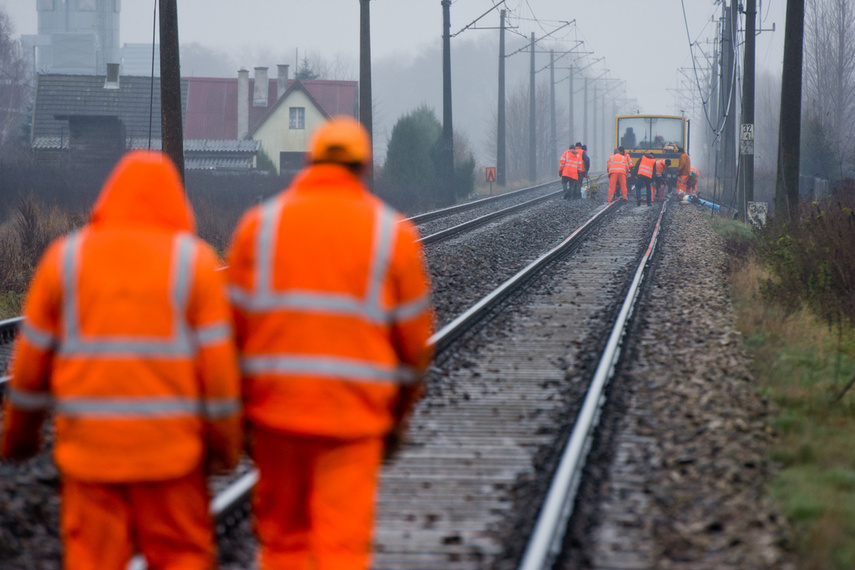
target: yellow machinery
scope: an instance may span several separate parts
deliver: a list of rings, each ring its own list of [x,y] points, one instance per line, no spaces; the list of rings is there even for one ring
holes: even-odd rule
[[[656,159],[671,159],[671,168],[676,168],[679,157],[676,149],[681,146],[688,154],[689,146],[690,123],[684,116],[654,115],[629,115],[615,117],[615,148],[622,146],[636,164],[643,153],[648,152],[654,155]]]

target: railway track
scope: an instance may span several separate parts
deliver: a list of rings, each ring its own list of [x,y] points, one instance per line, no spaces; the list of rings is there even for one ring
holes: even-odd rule
[[[419,227],[423,234],[421,241],[424,245],[442,242],[483,226],[490,222],[534,206],[557,196],[561,192],[554,190],[557,182],[553,181],[449,207],[412,216],[408,219]],[[20,316],[0,321],[0,391],[8,378],[5,374],[11,357],[12,344],[16,330],[22,319]]]
[[[615,205],[598,211],[597,218],[628,218],[621,225],[612,220],[607,231],[594,225],[573,235],[570,244],[543,256],[540,261],[556,263],[565,277],[547,277],[544,281],[575,284],[573,291],[563,291],[557,300],[561,310],[554,310],[553,289],[532,296],[547,296],[517,312],[498,314],[492,302],[519,298],[519,286],[507,284],[487,302],[447,324],[434,339],[442,357],[432,373],[430,393],[413,419],[412,441],[398,461],[384,468],[375,547],[376,568],[478,568],[488,564],[511,568],[523,549],[518,541],[507,539],[519,534],[520,519],[532,518],[532,501],[524,508],[519,504],[522,496],[531,497],[526,485],[535,484],[550,467],[539,455],[557,446],[555,429],[568,414],[568,400],[578,401],[581,391],[567,383],[574,343],[579,343],[588,324],[597,322],[612,294],[604,294],[601,285],[620,272],[619,265],[635,258],[624,250],[638,247],[638,232],[652,218],[646,209],[624,208],[628,216]],[[254,476],[250,471],[239,479],[242,489],[233,488],[216,498],[211,507],[222,530],[244,519],[245,498]],[[499,333],[505,344],[489,338],[484,348],[485,333],[472,333],[472,324],[487,317],[506,325],[521,326],[518,332]],[[543,271],[532,263],[525,275],[512,281],[529,282]],[[463,417],[463,423],[456,427],[452,419]],[[569,259],[560,260],[575,249],[579,250]],[[563,338],[569,328],[576,338]],[[605,258],[612,260],[591,272]],[[466,349],[453,348],[465,340]],[[621,289],[618,282],[606,288]],[[589,245],[603,240],[605,246]],[[585,234],[592,236],[582,245]]]

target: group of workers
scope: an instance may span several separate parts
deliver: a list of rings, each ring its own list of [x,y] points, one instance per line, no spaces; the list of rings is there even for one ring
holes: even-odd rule
[[[671,165],[671,159],[657,159],[652,153],[644,152],[635,163],[623,146],[619,146],[607,160],[607,173],[609,177],[608,204],[615,200],[615,192],[619,186],[622,200],[628,200],[628,180],[634,180],[637,204],[639,207],[644,199],[649,206],[654,201],[663,201],[667,187],[666,174]],[[696,196],[698,176],[698,170],[691,166],[689,155],[680,147],[678,147],[679,160],[677,168],[677,192],[681,200],[685,196]]]
[[[590,159],[587,153],[587,146],[577,141],[575,145],[571,145],[561,156],[559,162],[559,175],[561,179],[564,193],[562,199],[578,199],[582,197],[582,187],[585,179],[590,171]]]
[[[233,237],[224,272],[214,251],[195,235],[195,221],[177,170],[165,154],[136,150],[124,156],[105,183],[86,226],[51,243],[33,275],[15,348],[4,412],[1,451],[3,458],[21,461],[38,453],[42,421],[52,412],[55,428],[54,458],[62,476],[60,523],[66,569],[123,570],[135,551],[145,556],[149,569],[209,569],[217,564],[206,477],[233,469],[245,448],[260,471],[253,497],[254,524],[259,543],[259,568],[368,568],[376,481],[381,462],[400,446],[406,419],[419,395],[432,352],[433,310],[424,258],[415,227],[369,192],[361,180],[372,158],[367,132],[352,118],[336,117],[318,129],[309,144],[307,166],[286,190],[245,213]]]

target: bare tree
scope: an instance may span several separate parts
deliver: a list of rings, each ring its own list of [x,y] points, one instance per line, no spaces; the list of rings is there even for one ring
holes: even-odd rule
[[[506,175],[508,181],[526,180],[528,172],[530,113],[529,102],[529,84],[527,80],[519,82],[514,90],[506,99],[506,144],[507,154]],[[558,164],[554,162],[551,135],[551,114],[549,82],[547,78],[537,86],[535,98],[535,115],[537,172],[540,179],[557,178]],[[556,107],[556,137],[559,142],[559,155],[567,148],[562,142],[568,140],[566,112],[560,107]],[[497,117],[493,115],[489,145],[491,156],[495,156],[497,125]]]
[[[24,139],[24,124],[31,95],[31,89],[28,79],[26,62],[20,42],[12,38],[13,30],[12,23],[4,10],[0,7],[0,154],[8,156],[8,152],[13,148],[22,146]]]
[[[767,72],[758,74],[756,80],[756,92],[757,112],[755,116],[756,129],[755,150],[755,171],[760,172],[774,173],[776,169],[780,106],[781,77]]]
[[[853,152],[855,141],[853,113],[855,109],[855,6],[851,0],[808,0],[806,4],[805,29],[803,97],[805,118],[819,129],[832,152],[836,175],[842,177],[846,171],[852,168]]]

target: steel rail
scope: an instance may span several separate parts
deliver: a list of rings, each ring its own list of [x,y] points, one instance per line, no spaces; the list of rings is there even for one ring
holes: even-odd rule
[[[516,211],[531,207],[539,203],[550,199],[563,192],[563,190],[559,190],[554,192],[499,210],[432,234],[421,238],[418,241],[425,245],[438,242],[443,241],[477,227],[484,225],[497,218],[507,215]]]
[[[549,186],[558,182],[554,180],[549,182],[543,183],[537,185],[516,190],[493,196],[483,198],[437,210],[415,215],[406,219],[415,224],[419,224],[449,215],[467,211],[502,199],[519,195]]]
[[[622,340],[641,289],[650,258],[655,250],[667,204],[667,200],[662,206],[648,246],[640,261],[592,380],[568,441],[566,445],[519,566],[518,570],[540,570],[551,567],[560,550],[567,523],[572,513],[573,505],[587,456],[605,399],[604,391],[613,374],[621,353]]]
[[[620,200],[598,209],[594,215],[559,244],[546,253],[542,255],[454,320],[432,336],[428,342],[433,345],[436,354],[442,353],[500,304],[505,299],[525,286],[549,265],[575,250],[586,236],[622,205]],[[223,531],[237,521],[250,496],[252,490],[258,479],[258,469],[251,469],[214,497],[209,506],[209,511],[213,518],[218,531]],[[148,565],[142,556],[137,555],[128,563],[127,570],[145,570]],[[15,321],[6,326],[17,326],[23,317],[0,322],[0,328],[8,322]]]
[[[523,287],[550,264],[573,251],[581,242],[587,234],[602,223],[608,215],[622,205],[621,200],[608,205],[604,205],[586,222],[558,245],[535,260],[473,306],[444,327],[429,339],[429,343],[434,346],[435,355],[442,353],[500,304],[506,298]],[[215,518],[215,523],[219,530],[227,525],[225,518],[240,509],[240,504],[246,500],[258,475],[254,468],[215,497],[212,504],[217,504],[219,511],[215,515],[213,507],[211,511]],[[253,482],[247,486],[247,481]]]
[[[19,316],[0,321],[0,341],[4,344],[11,343],[24,317]],[[5,387],[6,383],[10,380],[10,376],[5,375],[0,377],[0,394]],[[0,374],[4,371],[0,370]]]
[[[457,317],[432,336],[430,341],[435,347],[435,355],[443,352],[507,297],[520,289],[523,285],[534,277],[549,264],[574,250],[589,232],[601,224],[607,215],[617,209],[624,202],[616,201],[611,204],[601,207],[593,216],[558,245],[532,262],[498,287],[466,311]]]

